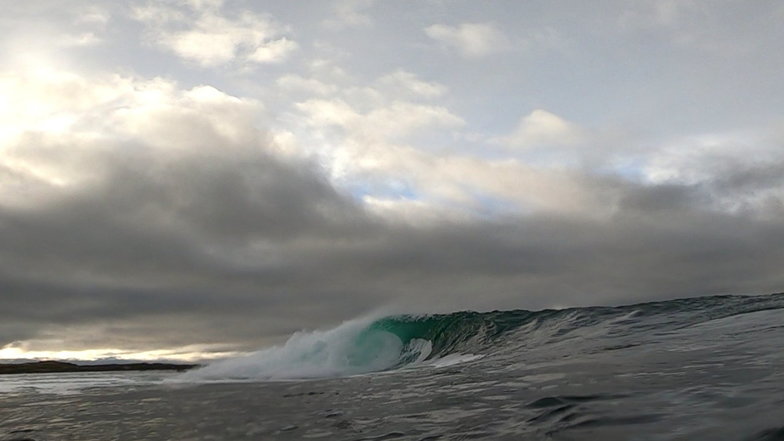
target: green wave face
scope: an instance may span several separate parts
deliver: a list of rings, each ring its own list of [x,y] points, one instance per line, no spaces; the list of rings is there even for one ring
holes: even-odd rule
[[[482,312],[465,311],[448,314],[416,315],[401,315],[382,318],[370,324],[365,332],[372,335],[377,332],[391,333],[400,340],[404,348],[416,341],[426,340],[432,347],[426,358],[431,359],[453,354],[488,354],[503,350],[507,340],[517,346],[536,347],[555,343],[565,338],[591,334],[591,329],[603,332],[620,332],[619,330],[642,332],[653,327],[668,325],[689,324],[762,309],[782,307],[783,294],[764,297],[727,296],[701,297],[614,307],[593,307],[535,311],[521,310]]]
[[[404,342],[394,334],[389,332],[380,332],[368,328],[358,334],[354,340],[353,345],[347,352],[346,359],[349,366],[361,369],[370,366],[393,366],[397,365],[397,360],[404,351],[407,342]]]
[[[367,329],[365,333],[371,335],[380,332],[390,333],[398,337],[403,345],[409,345],[413,342],[422,340],[430,343],[431,351],[427,358],[434,358],[454,353],[475,351],[492,342],[501,336],[524,325],[534,319],[535,314],[528,311],[520,310],[513,311],[482,313],[474,312],[458,312],[450,314],[440,314],[421,316],[405,315],[386,317],[373,322]]]

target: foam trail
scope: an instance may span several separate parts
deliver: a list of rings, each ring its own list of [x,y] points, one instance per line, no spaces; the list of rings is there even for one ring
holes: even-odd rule
[[[279,379],[295,379],[344,376],[386,370],[397,366],[403,362],[414,362],[425,358],[429,353],[428,345],[423,343],[413,344],[404,344],[401,339],[392,333],[381,330],[369,330],[372,319],[361,319],[345,322],[332,330],[301,332],[295,333],[285,344],[261,350],[248,355],[217,362],[183,375],[182,380],[254,379],[274,380]]]

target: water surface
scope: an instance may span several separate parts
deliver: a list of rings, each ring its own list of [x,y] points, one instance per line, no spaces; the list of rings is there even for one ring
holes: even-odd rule
[[[678,300],[613,308],[583,308],[555,311],[508,311],[420,316],[400,316],[347,323],[333,330],[298,334],[285,345],[183,375],[164,372],[51,374],[1,377],[0,382],[0,440],[292,440],[307,439],[352,440],[710,440],[767,441],[784,439],[784,295],[752,297],[728,296]]]

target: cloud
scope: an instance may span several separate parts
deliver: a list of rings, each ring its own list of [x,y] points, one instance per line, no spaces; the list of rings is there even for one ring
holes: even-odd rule
[[[623,5],[619,10],[617,25],[622,32],[649,34],[658,34],[669,43],[677,47],[726,56],[744,56],[754,52],[766,53],[777,38],[777,24],[782,15],[782,6],[774,3],[760,5],[756,8],[742,8],[732,2],[726,2],[710,5],[695,1],[655,0],[646,0]]]
[[[253,53],[248,56],[249,60],[259,63],[275,63],[284,60],[292,52],[298,48],[298,44],[295,42],[284,38],[272,41],[265,45],[256,48]]]
[[[422,128],[461,126],[464,120],[450,112],[445,107],[417,104],[404,101],[394,101],[386,105],[377,107],[364,114],[360,113],[350,105],[342,100],[327,100],[315,99],[300,103],[296,106],[307,115],[307,122],[313,126],[324,126],[335,125],[351,131],[353,135],[369,139],[404,137]]]
[[[297,103],[296,110],[302,115],[295,121],[306,126],[309,133],[318,137],[318,148],[313,151],[327,167],[332,177],[350,186],[357,181],[361,187],[368,181],[368,189],[375,187],[382,192],[389,185],[395,186],[398,182],[413,183],[411,173],[433,156],[406,145],[407,140],[435,131],[454,129],[463,126],[464,121],[444,107],[407,101],[386,100],[376,90],[371,90],[372,100],[352,103],[340,98],[326,99],[312,99]]]
[[[368,26],[372,24],[373,20],[371,16],[364,12],[374,6],[376,0],[337,0],[334,4],[334,17],[326,20],[322,23],[327,27],[333,29],[340,29],[348,27],[355,27]]]
[[[276,84],[280,87],[288,91],[300,91],[315,95],[328,95],[336,93],[338,89],[337,86],[323,82],[314,78],[306,78],[299,75],[289,74],[281,77],[276,80]]]
[[[410,75],[395,73],[382,77],[378,82],[383,89],[374,89],[377,94],[374,100],[355,102],[339,98],[306,100],[295,105],[301,116],[292,120],[307,125],[309,133],[320,133],[319,148],[315,151],[335,179],[348,189],[354,188],[367,204],[367,208],[376,214],[404,219],[408,222],[430,223],[435,219],[474,219],[497,215],[514,215],[534,212],[567,213],[579,217],[606,217],[613,213],[616,194],[610,187],[604,188],[599,179],[571,170],[556,170],[540,167],[543,161],[522,160],[515,157],[488,158],[474,152],[458,152],[418,146],[415,139],[423,134],[463,128],[465,121],[444,107],[390,98],[400,96],[399,89],[388,85],[400,86],[400,80],[418,85]],[[583,130],[546,111],[538,110],[522,120],[516,132],[506,140],[510,143],[524,143],[515,147],[533,149],[555,147],[560,149],[554,161],[569,165],[563,158],[583,141]],[[394,209],[401,209],[401,217],[393,213]],[[422,98],[421,94],[413,93],[412,98]]]
[[[270,138],[254,126],[260,106],[251,100],[236,98],[206,85],[184,90],[172,82],[113,76],[83,77],[73,74],[59,73],[17,80],[27,82],[28,96],[13,95],[19,102],[39,100],[46,115],[67,113],[72,121],[68,131],[53,132],[34,122],[42,113],[35,112],[4,144],[0,156],[0,236],[5,244],[0,257],[0,285],[11,298],[4,302],[7,313],[33,325],[2,337],[13,340],[49,332],[44,323],[78,334],[81,327],[131,324],[141,315],[160,316],[137,336],[170,333],[170,344],[178,344],[201,326],[198,319],[188,325],[189,317],[203,315],[202,307],[216,302],[234,309],[253,299],[261,288],[252,281],[265,272],[271,275],[268,296],[259,307],[288,289],[275,284],[294,276],[287,264],[302,244],[330,242],[349,232],[361,231],[367,220],[355,203],[335,191],[321,176],[315,165],[277,157]],[[69,93],[53,96],[50,103],[37,90],[61,89],[66,80]],[[222,287],[221,279],[232,282],[239,291]],[[244,300],[230,300],[242,290]],[[57,305],[41,310],[50,301]],[[27,192],[21,199],[20,187]]]
[[[521,118],[516,126],[509,134],[491,139],[490,144],[499,144],[505,147],[505,153],[529,165],[551,169],[568,168],[615,169],[626,162],[637,153],[637,149],[629,145],[635,140],[623,131],[606,129],[598,130],[581,126],[544,109],[536,109]]]
[[[781,161],[765,169],[750,168],[692,183],[647,184],[581,171],[546,171],[514,161],[455,155],[436,155],[389,141],[397,134],[421,131],[423,119],[448,128],[460,122],[437,108],[395,101],[366,112],[340,101],[306,101],[301,110],[311,115],[313,127],[336,126],[346,131],[355,169],[369,171],[366,185],[385,177],[409,182],[418,194],[407,197],[354,197],[311,160],[279,155],[273,136],[259,127],[262,103],[206,86],[184,88],[172,81],[111,75],[83,76],[63,71],[37,75],[5,72],[8,89],[23,81],[9,105],[30,104],[28,113],[19,115],[0,151],[0,291],[4,304],[0,346],[11,344],[32,350],[110,348],[131,351],[167,348],[167,355],[198,346],[216,352],[248,349],[279,339],[298,329],[320,327],[387,304],[413,310],[480,309],[629,302],[696,294],[774,291],[782,285],[783,250],[769,245],[784,240],[781,212],[781,194],[773,192],[769,204],[744,211],[719,210],[714,203],[718,194],[750,194],[782,188]],[[527,209],[482,215],[482,209],[500,197],[503,207],[518,205]],[[432,205],[440,200],[443,208],[466,208],[473,215],[441,217]],[[68,130],[53,130],[38,120],[67,114]]]
[[[566,146],[578,144],[583,140],[584,136],[581,129],[575,125],[552,113],[541,109],[537,109],[521,119],[514,133],[504,139],[504,143],[511,147],[525,149],[546,146]]]
[[[678,182],[689,184],[695,184],[750,166],[757,167],[776,163],[780,154],[781,140],[775,139],[767,139],[758,135],[742,133],[709,134],[680,137],[670,140],[650,154],[645,169],[645,177],[649,182],[662,183]]]
[[[184,4],[168,2],[149,2],[143,5],[137,5],[133,11],[134,18],[142,22],[148,27],[149,37],[152,43],[173,52],[181,58],[194,62],[203,67],[213,67],[234,63],[278,63],[287,59],[299,46],[296,42],[282,35],[287,31],[286,27],[277,23],[270,16],[244,11],[229,15],[222,11],[223,1],[191,2]]]
[[[506,36],[491,23],[464,23],[457,26],[452,26],[441,24],[435,24],[428,27],[424,30],[427,36],[457,51],[466,58],[479,58],[508,49],[510,43]]]
[[[31,4],[7,5],[0,20],[0,32],[3,36],[0,46],[5,53],[2,61],[5,66],[23,59],[31,59],[44,54],[53,58],[61,58],[69,52],[79,52],[103,46],[107,41],[110,31],[110,24],[114,18],[115,12],[110,4],[77,0],[67,3],[57,0],[44,0]]]
[[[708,187],[712,192],[711,203],[715,210],[754,213],[770,216],[780,213],[781,204],[784,199],[784,190],[775,183],[782,177],[782,163],[780,154],[784,139],[773,130],[766,131],[773,134],[769,136],[754,135],[747,133],[730,133],[685,137],[671,140],[648,156],[646,166],[642,169],[644,180],[657,185],[682,185]]]
[[[378,82],[380,83],[382,87],[386,87],[399,94],[408,94],[416,97],[429,98],[436,98],[442,96],[447,92],[447,88],[443,85],[436,82],[431,82],[423,81],[414,74],[403,70],[398,70],[380,78]]]

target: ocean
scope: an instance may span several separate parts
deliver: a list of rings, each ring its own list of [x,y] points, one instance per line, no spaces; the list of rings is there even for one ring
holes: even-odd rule
[[[0,440],[418,440],[718,440],[763,441],[784,440],[784,294],[761,296],[714,296],[614,307],[597,307],[536,311],[457,312],[450,314],[374,317],[352,320],[330,330],[296,333],[286,344],[182,374],[162,372],[10,375],[0,377]]]

